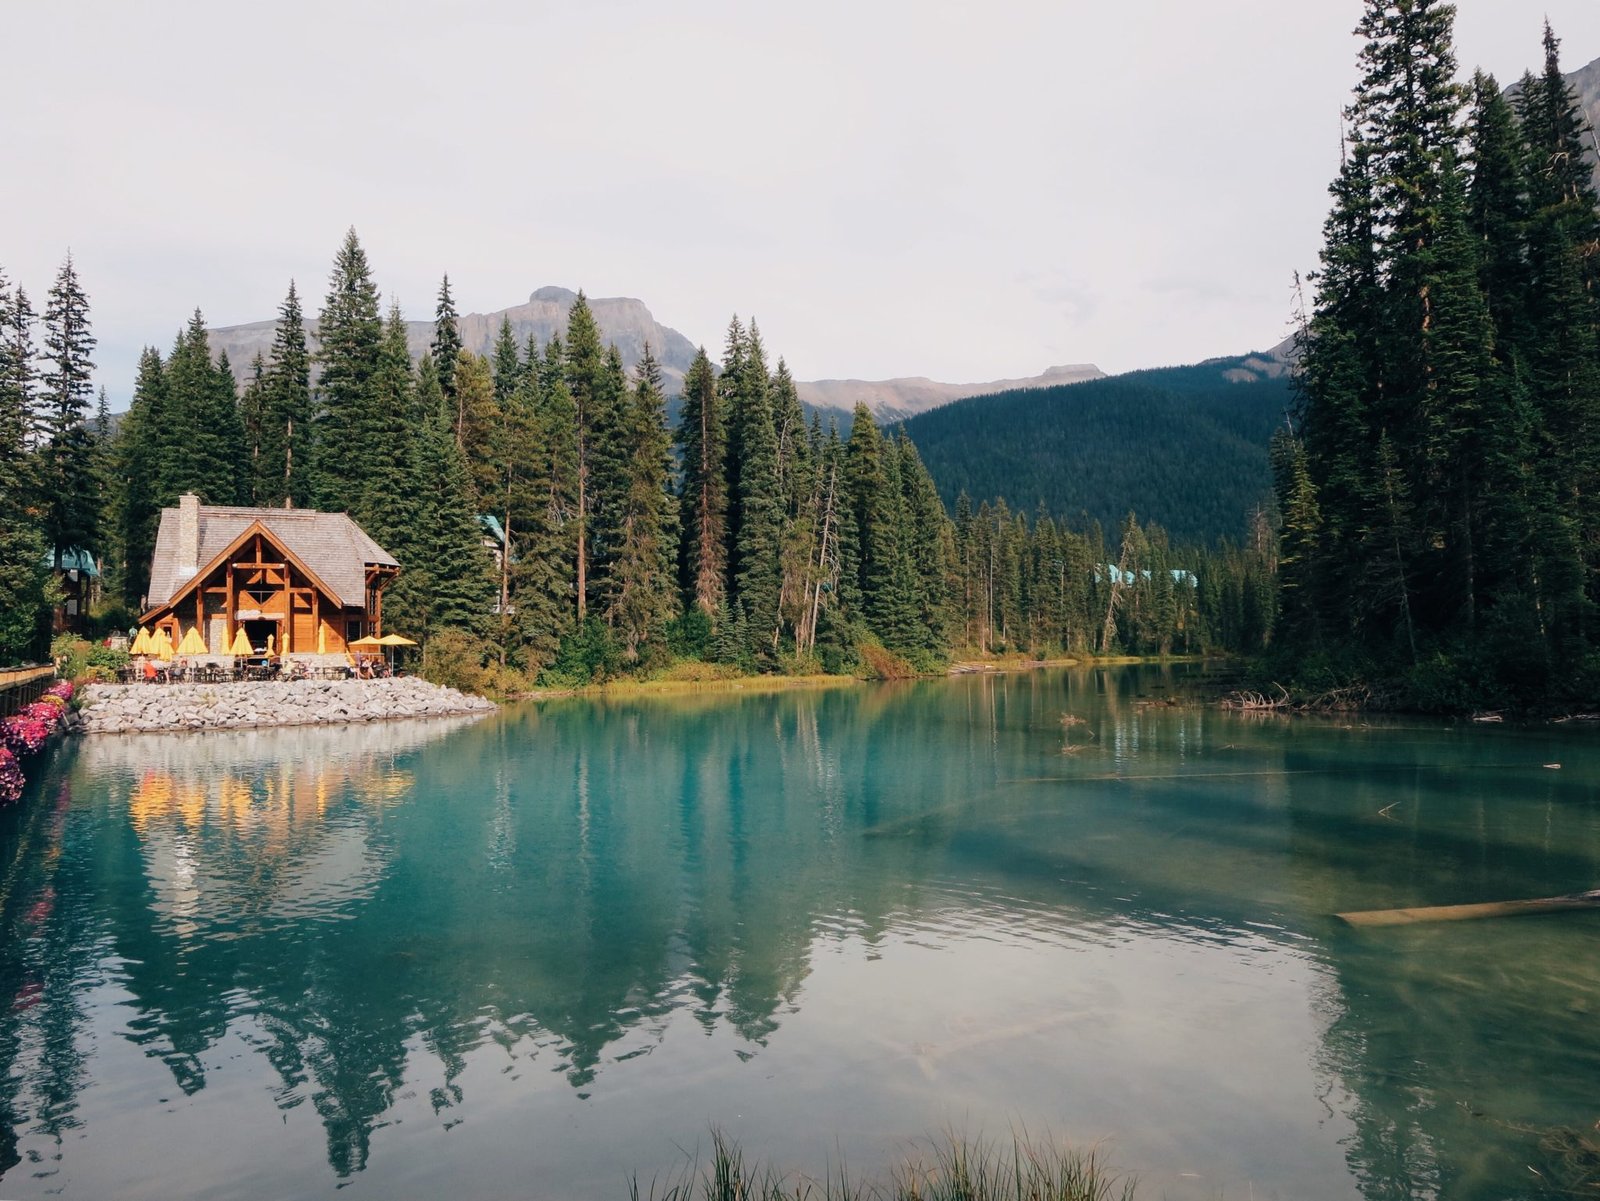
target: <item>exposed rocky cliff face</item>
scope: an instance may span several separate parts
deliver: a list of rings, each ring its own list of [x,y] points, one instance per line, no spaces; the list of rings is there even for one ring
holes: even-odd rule
[[[678,392],[696,349],[681,333],[658,323],[641,300],[626,297],[588,298],[604,341],[616,344],[630,372],[641,358],[647,341],[663,368],[669,394]],[[542,347],[555,333],[565,334],[567,315],[577,294],[563,287],[543,287],[531,294],[528,302],[488,314],[464,314],[458,319],[463,346],[479,354],[490,354],[503,318],[509,319],[520,345],[532,334]],[[209,330],[212,355],[226,351],[237,376],[243,381],[257,352],[265,359],[270,355],[276,321],[263,321]],[[420,358],[432,342],[435,327],[431,321],[408,321],[408,342],[413,358]],[[314,352],[318,321],[307,320],[308,335]]]

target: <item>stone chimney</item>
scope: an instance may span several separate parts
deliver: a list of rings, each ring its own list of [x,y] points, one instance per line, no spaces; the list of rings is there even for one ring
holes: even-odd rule
[[[179,497],[178,516],[176,576],[185,581],[198,571],[199,545],[199,500],[197,494],[187,493]]]

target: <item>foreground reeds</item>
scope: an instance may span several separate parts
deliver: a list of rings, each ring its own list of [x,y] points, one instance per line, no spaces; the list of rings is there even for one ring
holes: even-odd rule
[[[708,1164],[693,1155],[680,1172],[664,1184],[653,1181],[643,1194],[637,1177],[630,1184],[630,1201],[1133,1201],[1136,1181],[1115,1175],[1101,1163],[1095,1150],[1079,1151],[1054,1142],[1015,1134],[1007,1143],[951,1135],[929,1143],[926,1155],[910,1156],[881,1180],[852,1180],[843,1164],[821,1179],[777,1171],[745,1160],[742,1148],[715,1130]]]

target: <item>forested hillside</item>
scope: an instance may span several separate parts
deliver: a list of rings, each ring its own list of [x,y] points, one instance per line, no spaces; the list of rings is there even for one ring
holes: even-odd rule
[[[1039,506],[1114,530],[1130,510],[1163,526],[1175,543],[1211,545],[1218,537],[1243,538],[1251,513],[1270,500],[1272,484],[1267,450],[1274,431],[1282,426],[1291,397],[1288,375],[1261,369],[1264,359],[1243,357],[1190,366],[1141,371],[1062,387],[1010,392],[960,401],[912,418],[905,424],[948,506],[960,496],[1003,497],[1014,510],[1031,512]]]

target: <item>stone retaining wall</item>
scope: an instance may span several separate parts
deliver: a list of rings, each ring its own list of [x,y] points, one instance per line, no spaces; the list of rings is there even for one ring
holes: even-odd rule
[[[493,702],[413,678],[400,679],[189,684],[90,685],[82,690],[82,706],[75,724],[84,733],[183,731],[329,723],[486,712],[495,709]]]

